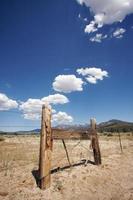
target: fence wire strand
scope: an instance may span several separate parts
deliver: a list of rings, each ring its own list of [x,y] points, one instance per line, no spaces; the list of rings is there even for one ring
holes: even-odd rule
[[[89,146],[88,144],[88,149],[84,144],[83,146],[82,141],[80,138],[79,141],[74,145],[73,146],[70,150],[70,147],[67,146],[69,156],[71,164],[73,164],[76,162],[72,161],[72,151],[77,147],[79,147],[80,149],[79,155],[80,153],[79,158],[80,162],[82,160],[81,157],[81,153],[82,155],[85,153],[82,154],[82,152],[81,148],[82,148],[86,150],[87,154],[88,155],[84,157],[86,157],[86,160],[90,159],[90,153],[92,153],[92,151],[89,147]],[[63,160],[68,158],[65,156],[67,155],[62,155],[64,156],[61,156],[59,160],[58,159],[58,157],[55,158],[57,159],[54,158],[55,161],[56,159],[57,161],[58,162],[54,163],[54,167],[55,166],[60,167],[61,163],[63,164]],[[65,150],[64,148],[64,152],[65,154]],[[52,168],[54,169],[55,167]]]

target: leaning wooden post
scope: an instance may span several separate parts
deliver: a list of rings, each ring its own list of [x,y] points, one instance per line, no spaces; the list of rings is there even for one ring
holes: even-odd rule
[[[122,145],[121,136],[120,132],[118,132],[119,137],[119,141],[120,145],[121,153],[123,153],[123,149]]]
[[[91,135],[91,143],[93,151],[94,157],[94,161],[96,165],[100,165],[101,163],[101,156],[99,144],[97,132],[96,127],[96,120],[95,119],[91,119],[90,121]]]
[[[39,185],[41,189],[46,189],[50,187],[51,179],[51,166],[52,148],[52,139],[51,122],[51,109],[48,105],[44,105],[42,108],[42,116],[41,125],[40,142],[40,152],[39,169],[40,181]]]
[[[66,145],[64,139],[62,139],[62,141],[66,154],[69,165],[71,166],[71,164],[68,153]]]

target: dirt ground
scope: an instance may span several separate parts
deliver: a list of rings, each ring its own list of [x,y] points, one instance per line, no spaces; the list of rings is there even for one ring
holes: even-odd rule
[[[133,200],[133,136],[125,137],[122,138],[123,150],[123,154],[121,154],[118,137],[109,137],[105,136],[100,138],[100,145],[102,157],[102,166],[96,166],[90,163],[86,166],[82,165],[63,170],[52,174],[51,187],[45,191],[38,189],[34,176],[33,177],[34,171],[38,169],[39,145],[39,137],[35,136],[15,136],[13,137],[5,137],[5,141],[0,141],[0,200],[74,200]],[[93,161],[93,155],[91,150],[88,150],[90,141],[83,141],[76,140],[72,141],[66,141],[66,143],[70,157],[71,163],[77,163],[84,159],[88,159]],[[68,165],[62,143],[56,140],[54,143],[52,163],[52,169]]]

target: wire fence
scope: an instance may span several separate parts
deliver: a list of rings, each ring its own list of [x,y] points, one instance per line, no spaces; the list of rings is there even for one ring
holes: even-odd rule
[[[90,159],[91,153],[92,153],[89,149],[89,141],[87,146],[83,141],[84,140],[77,139],[72,141],[74,142],[71,143],[67,141],[69,141],[68,139],[72,140],[70,139],[72,138],[67,138],[66,145],[66,146],[68,150],[68,155],[70,159],[70,162],[68,162],[68,158],[66,154],[65,150],[63,146],[63,144],[61,144],[61,149],[58,145],[57,142],[54,142],[56,146],[55,150],[54,148],[53,158],[54,162],[53,161],[53,166],[51,170],[54,170],[55,168],[59,168],[70,165],[70,164],[73,165],[78,162],[81,163],[81,161],[84,161]],[[11,122],[7,124],[0,124],[0,129],[3,128],[3,129],[5,128],[10,130],[10,128],[14,128],[14,130],[17,129],[17,131],[11,131],[13,132],[17,132],[19,128],[30,129],[30,131],[34,132],[35,131],[31,129],[37,128],[36,129],[41,127],[41,124],[34,125],[20,124],[14,124]],[[0,112],[5,113],[9,113],[17,115],[23,114],[19,111],[0,111]],[[21,139],[20,142],[21,144]],[[39,150],[39,145],[38,148]],[[6,132],[8,132],[7,130]],[[22,132],[24,132],[23,130]]]
[[[71,162],[71,166],[75,165],[77,163],[85,163],[86,160],[91,160],[91,150],[89,150],[89,140],[75,139],[74,140],[70,138],[69,140],[69,138],[65,140],[65,141],[68,152],[69,158],[70,159],[70,163],[68,162],[68,161],[64,147],[61,139],[58,139],[54,140],[53,145],[54,145],[52,155],[52,166],[51,171],[56,169],[61,170],[62,170],[63,167],[68,166],[70,167],[70,164]],[[14,155],[17,153],[21,152],[22,149],[23,153],[23,154],[21,158],[27,160],[27,148],[29,147],[29,143],[30,144],[34,145],[30,147],[32,149],[31,153],[32,152],[30,157],[29,159],[30,161],[32,157],[35,157],[35,162],[39,161],[38,160],[38,155],[40,147],[40,142],[39,144],[40,139],[38,138],[39,139],[30,138],[28,137],[25,141],[25,138],[18,137],[14,139],[4,138],[6,139],[4,140],[10,142],[8,143],[12,143],[16,146],[17,144],[17,152],[15,153],[14,151]],[[16,125],[18,126],[2,126],[5,127],[28,127],[32,127],[30,126],[20,126]],[[34,134],[39,136],[39,131],[38,134]],[[29,134],[23,134],[26,136]],[[34,147],[34,151],[33,149]]]
[[[55,146],[53,154],[53,159],[52,157],[53,163],[52,169],[53,171],[56,167],[57,172],[58,170],[62,170],[66,165],[66,168],[68,168],[72,166],[77,166],[83,164],[87,164],[87,162],[89,162],[93,163],[93,152],[91,148],[90,147],[90,141],[88,140],[84,140],[78,139],[78,141],[76,140],[65,140],[66,145],[68,153],[69,159],[68,161],[65,151],[64,147],[63,149],[63,144],[60,143],[56,144],[55,145]]]

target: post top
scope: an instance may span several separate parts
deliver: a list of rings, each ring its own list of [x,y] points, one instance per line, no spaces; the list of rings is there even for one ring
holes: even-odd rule
[[[96,123],[96,118],[91,118],[90,120]]]
[[[96,119],[95,118],[91,118],[90,120],[90,124],[91,128],[95,130],[96,128]]]
[[[51,110],[51,105],[48,103],[46,103],[42,105],[42,109],[43,109],[47,108]]]

